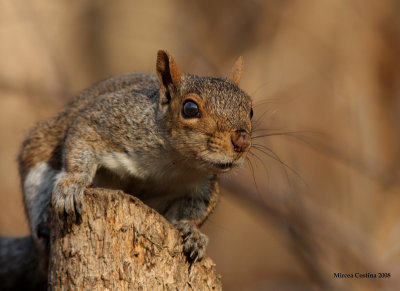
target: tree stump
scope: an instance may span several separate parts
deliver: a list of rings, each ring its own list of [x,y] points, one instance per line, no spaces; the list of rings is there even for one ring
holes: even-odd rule
[[[98,188],[85,190],[85,210],[82,217],[82,222],[78,225],[73,225],[71,231],[67,232],[60,227],[56,217],[51,218],[49,273],[49,290],[218,290],[222,290],[220,277],[216,272],[214,263],[207,256],[203,260],[190,265],[182,251],[182,239],[179,233],[166,219],[134,197],[119,191]]]

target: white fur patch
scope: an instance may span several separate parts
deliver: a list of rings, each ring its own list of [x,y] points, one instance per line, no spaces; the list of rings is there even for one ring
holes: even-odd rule
[[[109,153],[102,155],[101,160],[101,164],[105,167],[121,176],[131,175],[137,177],[143,177],[143,173],[140,169],[137,162],[131,157],[124,153],[112,152],[114,153]]]
[[[55,171],[51,169],[47,163],[41,162],[36,165],[31,169],[28,172],[26,176],[23,184],[25,192],[25,196],[26,200],[30,201],[34,200],[40,191],[40,189],[52,187],[50,185],[54,183],[53,179],[46,179],[49,175],[53,177]]]
[[[54,186],[56,176],[58,172],[52,168],[45,162],[37,163],[33,168],[31,168],[28,172],[23,182],[24,194],[24,200],[26,204],[29,218],[31,226],[36,227],[40,220],[44,210],[47,206],[51,198],[51,196]]]

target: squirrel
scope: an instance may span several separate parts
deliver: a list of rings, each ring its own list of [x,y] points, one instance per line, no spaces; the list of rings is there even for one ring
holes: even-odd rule
[[[228,77],[220,78],[182,74],[172,56],[163,49],[157,53],[156,75],[147,73],[128,73],[105,80],[84,91],[55,117],[38,123],[29,133],[23,144],[18,158],[25,208],[29,220],[31,236],[23,238],[0,238],[0,282],[21,282],[21,276],[27,276],[30,268],[34,269],[37,285],[45,288],[47,272],[49,235],[48,220],[51,206],[67,229],[79,221],[85,209],[83,202],[84,189],[88,187],[99,187],[122,190],[137,197],[161,214],[181,232],[184,244],[184,252],[191,262],[202,259],[209,239],[199,229],[219,201],[219,175],[243,164],[251,145],[252,119],[253,112],[251,98],[238,87],[243,67],[242,56],[236,60]],[[12,269],[11,259],[19,263]],[[9,250],[14,243],[14,254]],[[34,266],[36,262],[42,267]]]

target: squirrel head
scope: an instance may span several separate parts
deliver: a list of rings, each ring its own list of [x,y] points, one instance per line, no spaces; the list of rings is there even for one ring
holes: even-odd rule
[[[159,84],[159,115],[168,145],[177,156],[177,160],[187,163],[194,167],[218,173],[226,171],[242,164],[251,146],[251,134],[252,128],[251,119],[253,114],[251,98],[238,87],[243,65],[243,60],[240,56],[235,63],[228,78],[201,77],[188,74],[181,74],[175,61],[167,52],[160,50],[158,54],[156,67]]]

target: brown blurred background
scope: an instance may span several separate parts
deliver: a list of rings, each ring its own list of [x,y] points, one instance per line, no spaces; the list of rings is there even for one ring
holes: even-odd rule
[[[400,1],[326,0],[280,1],[276,0],[170,1],[15,1],[0,0],[0,234],[21,235],[28,233],[27,223],[23,210],[16,160],[19,147],[27,130],[36,122],[53,115],[81,90],[106,77],[129,71],[143,71],[154,72],[156,52],[159,48],[167,49],[175,58],[182,71],[206,75],[226,75],[237,56],[244,55],[245,67],[240,86],[254,99],[256,125],[250,161],[245,168],[225,176],[221,203],[204,228],[211,238],[208,252],[222,275],[225,290],[390,290],[400,286],[400,67]],[[391,273],[391,279],[334,279],[333,273]]]

